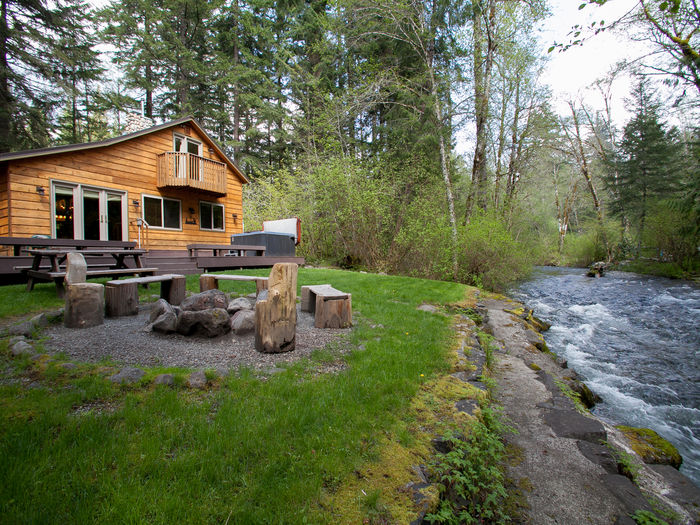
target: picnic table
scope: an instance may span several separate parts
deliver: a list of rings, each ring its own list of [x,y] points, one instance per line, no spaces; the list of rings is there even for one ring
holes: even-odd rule
[[[129,275],[153,275],[158,268],[145,268],[142,260],[145,250],[137,249],[121,249],[117,248],[101,249],[86,248],[81,250],[49,248],[45,249],[30,249],[26,250],[33,258],[31,267],[20,266],[14,268],[20,270],[27,275],[27,290],[32,291],[36,280],[55,281],[58,295],[62,297],[64,293],[63,282],[66,272],[63,266],[69,252],[78,252],[84,255],[105,260],[88,264],[86,275],[90,277]],[[131,268],[127,265],[127,259],[132,257],[135,267]],[[46,258],[48,265],[42,266],[42,262]]]
[[[136,247],[136,243],[132,241],[108,241],[73,239],[58,239],[38,237],[0,237],[0,246],[13,246],[13,256],[19,256],[31,249],[49,248],[66,249],[81,251],[92,248],[97,249],[132,249]]]

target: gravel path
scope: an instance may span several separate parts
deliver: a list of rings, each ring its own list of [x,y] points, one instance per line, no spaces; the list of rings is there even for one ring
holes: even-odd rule
[[[80,361],[95,362],[108,358],[123,364],[150,366],[174,366],[203,369],[214,368],[222,371],[242,367],[258,370],[271,370],[283,363],[290,363],[309,356],[314,350],[322,348],[336,340],[348,351],[347,339],[350,329],[333,330],[315,328],[313,315],[299,310],[297,305],[297,323],[296,350],[280,354],[265,354],[257,352],[254,347],[254,334],[238,336],[231,332],[221,337],[211,338],[173,334],[165,335],[144,330],[152,304],[140,306],[139,315],[116,318],[106,318],[103,325],[79,330],[66,328],[61,325],[52,326],[46,329],[45,334],[48,338],[44,346],[49,353],[63,352],[71,358]]]

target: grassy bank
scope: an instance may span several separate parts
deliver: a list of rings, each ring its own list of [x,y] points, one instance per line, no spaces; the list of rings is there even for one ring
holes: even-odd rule
[[[107,365],[82,365],[67,371],[48,358],[37,360],[11,358],[3,342],[0,390],[0,511],[4,521],[15,523],[66,522],[311,523],[338,522],[333,510],[322,504],[355,470],[377,458],[385,435],[403,432],[410,403],[422,386],[449,368],[450,319],[415,309],[422,303],[448,303],[462,300],[467,290],[460,284],[338,271],[300,269],[299,284],[329,283],[352,294],[356,325],[349,342],[356,350],[342,358],[329,348],[279,374],[263,377],[244,369],[216,381],[211,389],[196,392],[182,387],[116,387],[105,378],[114,369]],[[60,305],[52,286],[27,293],[20,287],[0,287],[0,302],[24,305],[2,313],[6,316]],[[317,374],[317,363],[341,360],[348,366],[336,374]],[[196,290],[196,275],[188,278],[188,288]],[[224,283],[232,288],[253,285]]]

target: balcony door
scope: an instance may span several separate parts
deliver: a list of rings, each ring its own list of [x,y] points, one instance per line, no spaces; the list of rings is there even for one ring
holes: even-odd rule
[[[202,154],[202,143],[191,138],[179,135],[174,135],[174,151],[181,153],[179,157],[176,169],[178,178],[183,178],[195,180],[201,180],[200,158]]]
[[[96,240],[127,240],[128,236],[126,193],[114,190],[63,183],[53,183],[52,188],[53,197],[54,237],[58,238]]]

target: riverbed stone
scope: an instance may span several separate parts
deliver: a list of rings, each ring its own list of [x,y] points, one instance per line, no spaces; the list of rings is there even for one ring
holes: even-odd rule
[[[580,452],[588,459],[592,462],[602,467],[608,474],[618,474],[618,465],[609,448],[604,445],[585,441],[578,441],[577,446]]]
[[[650,465],[651,469],[662,476],[670,488],[670,495],[672,499],[682,505],[687,509],[694,512],[699,518],[700,508],[700,487],[696,486],[689,478],[670,465]]]
[[[639,510],[644,510],[651,511],[652,509],[640,489],[631,481],[625,476],[617,474],[607,474],[602,477],[602,481],[611,493],[616,496],[631,514]]]
[[[191,296],[182,301],[180,308],[184,311],[199,311],[211,309],[226,309],[228,305],[228,300],[226,295],[223,291],[216,289],[212,289]]]
[[[109,378],[113,383],[122,384],[132,384],[137,382],[146,374],[142,369],[133,367],[125,367],[117,373],[113,375]]]
[[[602,424],[597,420],[582,415],[574,410],[568,410],[550,409],[545,411],[544,415],[544,419],[547,425],[550,426],[557,436],[588,441],[594,443],[598,443],[606,439],[607,434]]]

